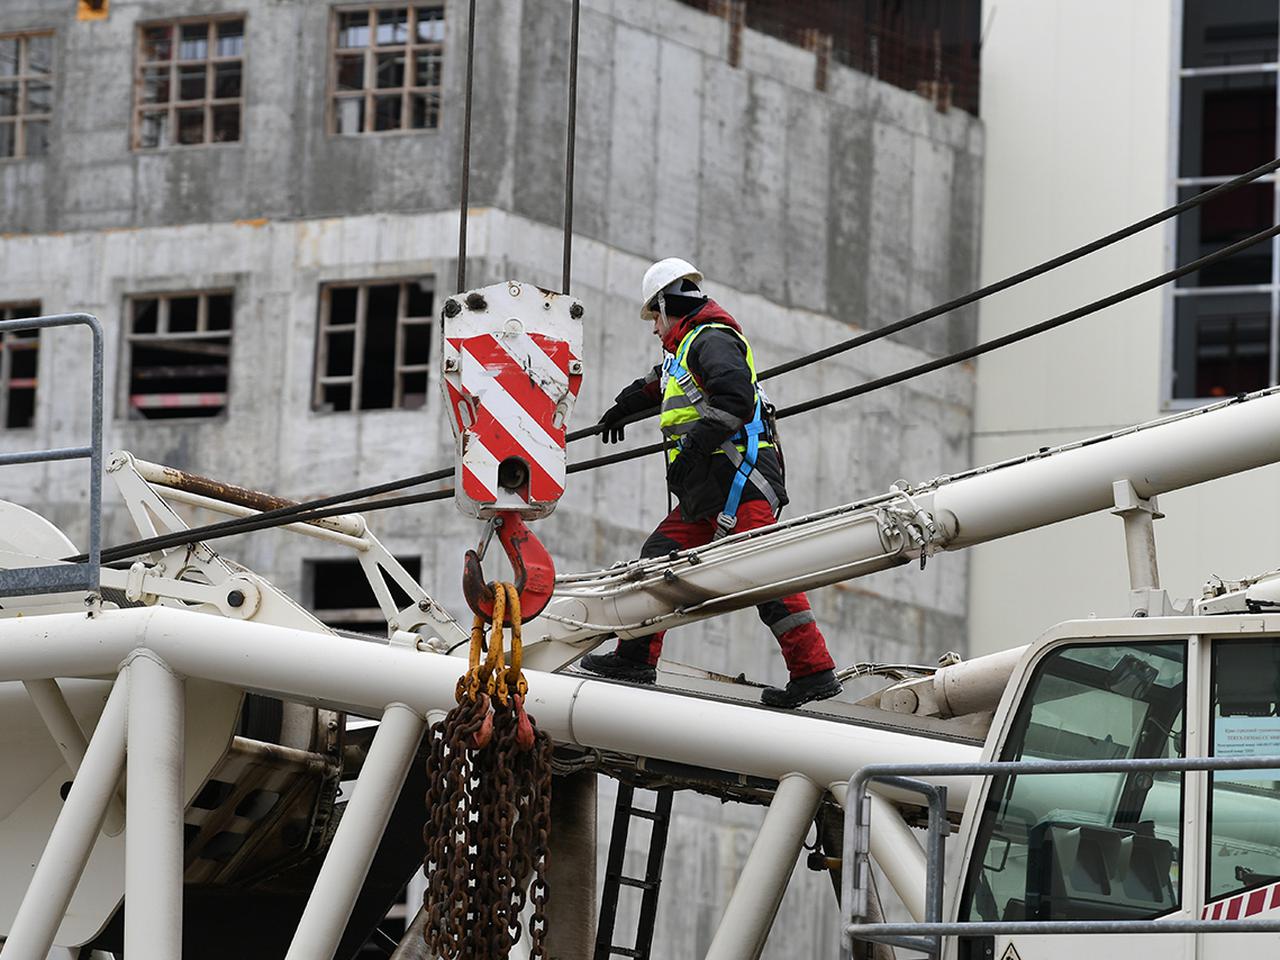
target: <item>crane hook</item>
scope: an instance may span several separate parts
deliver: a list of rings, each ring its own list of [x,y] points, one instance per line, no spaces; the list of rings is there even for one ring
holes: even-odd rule
[[[465,556],[463,576],[463,593],[473,612],[489,621],[493,619],[495,592],[494,583],[486,580],[482,567],[482,561],[492,536],[496,532],[514,572],[514,586],[519,595],[523,621],[531,620],[545,608],[553,593],[555,573],[553,561],[545,547],[531,532],[520,515],[513,511],[502,511],[490,519],[477,550],[468,550]],[[504,614],[504,623],[510,627],[509,615]]]

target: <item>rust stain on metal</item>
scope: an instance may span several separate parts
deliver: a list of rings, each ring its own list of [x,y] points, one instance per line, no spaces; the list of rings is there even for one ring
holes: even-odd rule
[[[256,228],[261,228],[269,223],[269,219],[265,217],[259,217],[255,218],[239,219],[234,221],[236,226],[246,226]]]
[[[184,471],[176,468],[163,466],[164,485],[263,512],[296,505],[297,501],[269,494]]]

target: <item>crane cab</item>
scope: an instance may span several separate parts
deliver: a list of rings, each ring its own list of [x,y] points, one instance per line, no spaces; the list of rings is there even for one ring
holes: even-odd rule
[[[1280,917],[1280,768],[1207,772],[1165,772],[1020,774],[989,777],[972,789],[964,816],[964,852],[952,862],[945,919],[965,922],[1169,920],[1223,920]],[[1031,647],[996,710],[983,758],[998,761],[1280,756],[1280,615],[1229,615],[1075,621],[1057,626]],[[1206,960],[1273,955],[1280,946],[1278,933],[998,934],[947,938],[942,955],[950,960],[1077,957],[1082,950],[1132,959],[1197,957]]]

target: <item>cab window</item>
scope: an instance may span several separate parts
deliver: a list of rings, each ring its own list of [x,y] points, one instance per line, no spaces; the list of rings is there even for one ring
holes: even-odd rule
[[[1212,900],[1280,881],[1280,770],[1259,769],[1213,773],[1211,779],[1206,899]],[[1280,642],[1218,639],[1214,644],[1212,660],[1212,717],[1211,746],[1213,756],[1280,756]]]
[[[993,778],[982,814],[961,906],[961,920],[992,921],[1154,918],[1179,906],[1178,874],[1181,845],[1182,774],[1116,774],[1035,774]],[[1043,659],[1017,712],[1000,758],[1004,760],[1065,760],[1182,757],[1182,729],[1185,700],[1185,642],[1163,642],[1063,647]]]

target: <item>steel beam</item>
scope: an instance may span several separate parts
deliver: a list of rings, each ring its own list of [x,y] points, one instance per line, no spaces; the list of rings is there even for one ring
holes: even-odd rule
[[[401,702],[386,707],[351,797],[331,844],[285,960],[331,960],[339,944],[353,908],[425,728],[423,717]]]
[[[597,906],[596,882],[597,866],[597,775],[593,769],[555,778],[551,801],[552,827],[550,833],[548,859],[548,887],[555,894],[548,899],[546,951],[549,957],[589,957],[593,954]]]
[[[5,941],[2,953],[4,960],[44,960],[52,946],[53,940],[87,862],[124,767],[125,753],[125,719],[128,696],[128,682],[122,674],[113,687],[81,762],[62,810],[56,821]]]
[[[73,714],[56,680],[27,680],[24,685],[33,704],[44,722],[74,779],[82,764],[88,745],[88,741]],[[116,837],[124,828],[124,812],[118,796],[113,796],[109,804],[102,828],[107,835]]]
[[[184,682],[163,661],[144,650],[128,660],[129,683],[127,793],[129,800],[126,811],[124,953],[132,960],[171,960],[182,955],[183,834]]]
[[[781,779],[755,844],[752,849],[706,956],[706,960],[755,960],[761,953],[823,793],[819,786],[804,776],[791,773]]]

